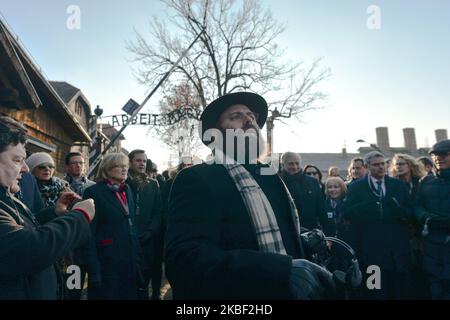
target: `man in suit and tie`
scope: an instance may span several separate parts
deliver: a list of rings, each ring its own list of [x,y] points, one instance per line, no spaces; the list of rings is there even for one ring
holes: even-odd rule
[[[367,175],[350,185],[347,198],[344,204],[344,216],[351,221],[351,229],[353,234],[354,244],[364,271],[370,266],[375,266],[379,267],[381,278],[381,287],[370,290],[365,287],[364,298],[373,299],[403,299],[408,297],[408,272],[410,264],[410,252],[408,232],[406,221],[412,218],[411,201],[406,184],[400,180],[392,178],[386,175],[386,163],[384,155],[376,151],[368,153],[364,160],[368,170]]]

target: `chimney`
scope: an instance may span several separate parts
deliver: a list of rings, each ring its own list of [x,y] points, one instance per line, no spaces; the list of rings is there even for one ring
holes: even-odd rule
[[[388,127],[377,127],[376,129],[377,145],[380,150],[386,155],[390,154],[390,148],[388,132]]]
[[[413,128],[404,128],[403,131],[405,148],[410,152],[413,154],[415,154],[417,150],[417,144],[416,140],[415,129]]]
[[[437,129],[436,131],[435,129],[436,142],[443,141],[441,140],[446,140],[448,139],[447,130],[445,129]]]
[[[345,159],[347,158],[347,151],[345,146],[343,149],[342,147],[342,158]]]

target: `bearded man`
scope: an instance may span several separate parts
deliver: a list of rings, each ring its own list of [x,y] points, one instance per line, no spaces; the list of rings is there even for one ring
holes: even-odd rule
[[[166,235],[166,273],[173,290],[173,299],[318,299],[326,297],[331,291],[334,285],[331,274],[323,268],[304,259],[304,254],[299,234],[300,228],[298,216],[294,203],[282,180],[269,168],[257,161],[264,154],[264,142],[260,130],[267,120],[268,106],[263,97],[253,93],[240,92],[225,95],[210,103],[202,113],[200,131],[202,141],[214,151],[211,161],[182,170],[175,178],[169,200],[168,227]]]

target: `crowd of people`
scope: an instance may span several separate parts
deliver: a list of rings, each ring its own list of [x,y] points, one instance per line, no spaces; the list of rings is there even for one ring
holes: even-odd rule
[[[159,300],[163,268],[171,286],[174,299],[450,299],[450,140],[439,141],[430,150],[430,157],[415,158],[406,154],[395,154],[389,162],[381,152],[374,151],[350,161],[346,178],[337,167],[328,168],[327,176],[314,164],[303,165],[300,153],[288,152],[283,153],[281,170],[268,174],[271,165],[263,162],[264,150],[260,130],[265,124],[268,109],[265,99],[257,94],[241,92],[221,96],[206,107],[201,117],[201,140],[212,149],[212,160],[195,166],[185,162],[161,174],[143,150],[134,150],[128,154],[110,153],[103,158],[93,181],[85,175],[85,161],[82,153],[72,152],[65,156],[65,172],[56,172],[55,161],[48,153],[38,152],[25,157],[26,129],[19,123],[7,117],[0,117],[0,299],[60,299],[79,300],[87,286],[87,299],[148,299]],[[81,288],[68,288],[66,270],[72,264],[81,269]],[[241,149],[214,135],[221,134],[226,137],[231,129],[249,141]],[[373,265],[380,269],[380,284],[371,288],[366,282],[372,274],[368,271]],[[355,273],[354,259],[358,259],[363,281],[348,281],[350,275]],[[330,238],[336,238],[348,244],[355,253],[351,255]],[[311,240],[312,232],[319,237],[319,244]],[[257,145],[256,152],[250,150],[253,142]],[[337,271],[343,272],[344,278],[337,277]]]

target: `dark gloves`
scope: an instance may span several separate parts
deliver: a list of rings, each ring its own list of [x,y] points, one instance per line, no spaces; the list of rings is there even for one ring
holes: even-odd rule
[[[301,234],[301,240],[308,258],[311,257],[312,261],[313,261],[321,265],[327,265],[331,256],[326,242],[325,235],[320,229],[314,229],[310,231]]]
[[[359,267],[359,263],[357,259],[352,259],[352,262],[346,272],[338,270],[334,271],[333,274],[333,278],[335,281],[335,283],[342,286],[350,289],[352,288],[356,288],[360,286],[362,282],[362,274]]]
[[[290,280],[290,289],[293,299],[302,300],[311,300],[332,298],[335,293],[335,285],[332,274],[327,270],[318,265],[303,259],[297,259],[292,261],[292,264]]]

